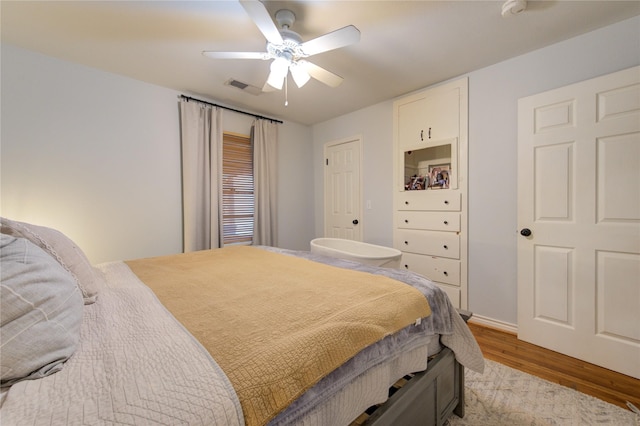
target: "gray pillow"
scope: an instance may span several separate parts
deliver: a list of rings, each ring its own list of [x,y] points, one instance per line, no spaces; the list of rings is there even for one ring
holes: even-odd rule
[[[20,380],[40,378],[59,371],[66,360],[75,352],[80,336],[80,329],[83,313],[83,300],[82,295],[72,275],[47,253],[26,239],[0,234],[0,374],[0,387],[9,386]]]
[[[85,304],[90,304],[96,301],[99,288],[102,284],[102,276],[90,263],[83,251],[69,238],[61,232],[55,229],[16,221],[0,217],[0,232],[19,238],[25,238],[42,249],[54,258],[64,268],[72,274],[82,292]]]

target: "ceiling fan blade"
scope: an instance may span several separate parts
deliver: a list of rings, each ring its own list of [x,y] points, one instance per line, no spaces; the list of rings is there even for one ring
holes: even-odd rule
[[[360,39],[360,32],[353,24],[342,28],[303,43],[301,45],[302,50],[309,56],[346,46],[358,42]]]
[[[283,44],[283,40],[278,28],[273,21],[269,13],[265,7],[260,1],[244,0],[239,0],[242,6],[268,41],[271,43],[279,45]]]
[[[343,78],[331,72],[308,61],[300,60],[297,65],[303,66],[309,75],[319,81],[331,87],[337,87],[343,82]]]
[[[202,54],[207,57],[215,59],[262,59],[264,60],[269,59],[267,54],[264,52],[221,52],[207,51],[203,51]]]

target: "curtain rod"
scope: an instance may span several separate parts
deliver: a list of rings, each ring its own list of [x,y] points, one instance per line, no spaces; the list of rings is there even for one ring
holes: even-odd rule
[[[264,119],[273,122],[282,124],[283,121],[255,114],[224,106],[205,101],[194,98],[184,95],[180,95],[180,97],[189,101],[193,101],[229,110],[235,112],[243,114],[252,116],[259,119]]]

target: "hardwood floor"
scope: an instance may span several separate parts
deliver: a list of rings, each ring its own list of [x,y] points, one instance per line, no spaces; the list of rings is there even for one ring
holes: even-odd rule
[[[627,400],[640,409],[640,380],[570,357],[558,353],[520,340],[514,334],[476,324],[472,320],[468,324],[486,358],[542,378],[568,387],[627,409]]]

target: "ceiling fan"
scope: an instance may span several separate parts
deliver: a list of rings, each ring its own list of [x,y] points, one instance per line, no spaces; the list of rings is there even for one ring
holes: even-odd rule
[[[202,55],[216,59],[250,59],[273,60],[270,67],[270,73],[262,91],[267,91],[275,89],[281,90],[288,74],[290,72],[297,86],[301,87],[308,82],[311,77],[331,87],[337,87],[342,83],[343,78],[306,60],[310,56],[339,48],[358,42],[360,38],[360,31],[353,25],[347,26],[311,40],[304,42],[298,34],[290,29],[295,21],[295,13],[285,9],[276,12],[275,17],[278,26],[273,22],[269,13],[265,7],[260,1],[250,0],[238,0],[267,40],[266,52],[223,52],[203,51]]]

